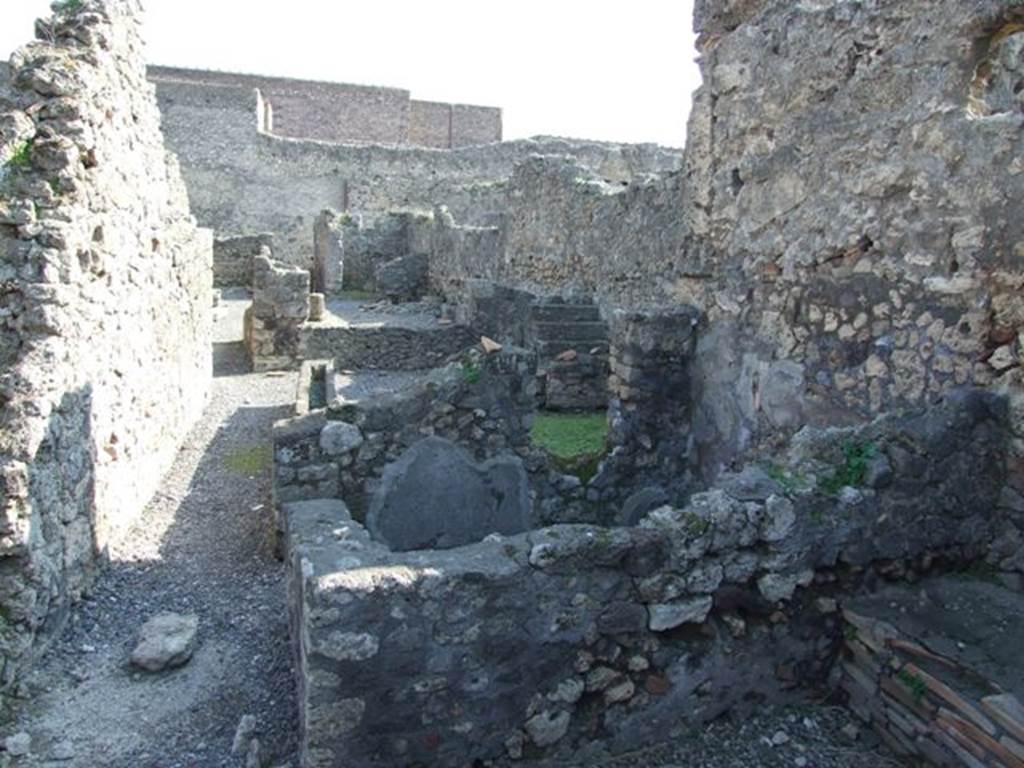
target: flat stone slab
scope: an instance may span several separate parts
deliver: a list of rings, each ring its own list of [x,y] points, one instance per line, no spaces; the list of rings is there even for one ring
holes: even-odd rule
[[[414,444],[402,457],[385,468],[380,486],[373,496],[367,519],[367,526],[372,536],[397,551],[454,548],[478,541],[493,533],[508,535],[529,530],[531,522],[531,507],[526,469],[521,460],[514,456],[500,457],[478,464],[461,448],[448,440],[431,437]]]

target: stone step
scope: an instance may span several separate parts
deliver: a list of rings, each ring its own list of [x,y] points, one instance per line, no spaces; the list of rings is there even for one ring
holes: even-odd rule
[[[609,345],[607,341],[580,340],[548,340],[546,341],[538,341],[535,346],[536,351],[541,359],[550,359],[567,350],[573,350],[580,354],[590,354],[592,350],[596,350],[595,355],[609,355]]]
[[[597,322],[601,320],[600,312],[597,306],[584,304],[571,304],[552,303],[536,305],[533,309],[533,321],[538,322]]]
[[[534,331],[536,338],[541,341],[549,341],[565,339],[579,341],[600,341],[607,342],[609,337],[609,329],[607,324],[603,322],[534,322]]]

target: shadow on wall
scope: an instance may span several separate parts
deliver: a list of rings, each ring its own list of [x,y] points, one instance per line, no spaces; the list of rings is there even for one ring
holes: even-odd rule
[[[42,654],[63,628],[72,599],[80,595],[94,571],[97,558],[95,483],[97,461],[92,432],[92,387],[87,386],[64,393],[39,435],[38,446],[31,457],[2,457],[3,476],[0,497],[5,516],[0,605],[3,609],[0,637],[0,654],[3,664],[2,685],[10,685],[21,670]]]

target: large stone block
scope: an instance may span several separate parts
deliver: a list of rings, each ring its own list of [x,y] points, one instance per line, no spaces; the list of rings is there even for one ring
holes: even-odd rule
[[[397,461],[385,468],[381,484],[374,496],[366,522],[374,537],[399,551],[433,548],[451,548],[481,540],[490,533],[515,534],[530,528],[531,508],[526,470],[518,457],[500,457],[478,464],[463,450],[450,441],[438,438],[427,438],[414,445]]]

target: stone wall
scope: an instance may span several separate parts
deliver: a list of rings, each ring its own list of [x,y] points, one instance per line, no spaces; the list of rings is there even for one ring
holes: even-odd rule
[[[253,266],[254,258],[259,255],[271,256],[273,246],[273,234],[245,235],[222,238],[215,238],[213,248],[213,285],[218,288],[241,287],[251,288],[253,281]]]
[[[382,266],[406,255],[425,255],[429,250],[429,234],[431,230],[431,216],[427,213],[393,212],[377,215],[364,215],[324,210],[317,219],[315,227],[315,263],[318,271],[322,261],[329,269],[320,279],[327,295],[335,295],[344,290],[376,292],[376,272]]]
[[[303,339],[303,328],[309,318],[310,304],[310,275],[308,271],[275,261],[264,253],[253,258],[252,304],[244,314],[244,341],[253,370],[260,371],[298,369],[305,358]]]
[[[704,469],[713,475],[737,456],[803,424],[846,424],[892,408],[926,403],[950,387],[1016,378],[1024,306],[1020,301],[1022,222],[1009,213],[1024,184],[1017,150],[1024,116],[1013,104],[978,110],[976,102],[1001,98],[1000,83],[984,75],[1020,45],[1018,4],[1006,1],[815,4],[757,0],[698,3],[696,19],[704,80],[692,113],[687,154],[687,218],[707,268],[677,285],[677,296],[702,308],[711,331],[701,336],[697,442]]]
[[[195,226],[176,161],[164,148],[153,90],[146,80],[136,2],[91,0],[74,12],[61,12],[36,28],[46,40],[20,49],[12,57],[0,120],[0,397],[0,505],[2,509],[0,607],[4,618],[0,644],[5,684],[60,628],[71,601],[81,595],[106,548],[136,519],[176,455],[180,441],[203,407],[211,376],[211,235]]]
[[[606,306],[652,306],[677,299],[677,280],[704,269],[682,213],[686,204],[681,177],[677,173],[643,174],[610,180],[569,155],[535,155],[520,161],[500,191],[503,199],[495,209],[502,213],[496,224],[485,227],[467,226],[453,206],[445,217],[434,214],[439,230],[432,253],[432,284],[454,299],[467,280],[486,279],[540,294],[594,296]]]
[[[152,66],[148,69],[149,78],[156,83],[172,82],[185,86],[219,85],[260,91],[273,113],[273,132],[279,136],[335,142],[357,142],[383,144],[406,144],[446,148],[501,141],[501,109],[485,107],[411,101],[409,92],[403,89],[279,78],[223,72]]]
[[[931,411],[888,417],[859,430],[808,432],[786,457],[779,483],[758,467],[723,478],[718,488],[694,495],[684,508],[661,507],[630,528],[558,526],[444,551],[391,552],[350,519],[343,505],[296,504],[286,508],[295,640],[298,655],[304,766],[429,764],[454,767],[504,756],[577,761],[606,750],[616,754],[660,741],[682,717],[692,725],[712,719],[731,707],[741,712],[803,684],[824,680],[842,638],[836,599],[878,578],[900,578],[969,561],[988,550],[997,527],[1007,441],[1005,402],[984,393],[968,392]],[[891,471],[841,480],[843,444],[874,443]]]
[[[395,327],[368,328],[364,327],[340,327],[327,324],[309,323],[302,331],[303,357],[307,359],[328,359],[333,361],[338,370],[364,370],[421,371],[444,365],[453,357],[472,344],[477,337],[466,326],[450,325],[427,329]]]
[[[179,154],[195,212],[201,223],[223,235],[267,231],[275,232],[278,257],[306,267],[311,266],[310,234],[315,217],[326,208],[370,215],[401,209],[432,210],[436,204],[447,204],[460,222],[482,224],[488,215],[503,210],[504,196],[500,183],[511,176],[514,165],[535,153],[570,154],[604,178],[619,181],[644,173],[679,169],[680,153],[652,146],[626,146],[552,139],[524,140],[447,150],[371,145],[335,145],[312,141],[280,138],[258,131],[256,94],[243,86],[163,80],[156,83],[168,145]]]
[[[398,460],[408,448],[427,437],[440,437],[465,448],[477,461],[494,457],[503,452],[527,452],[533,410],[535,359],[519,350],[503,350],[490,356],[464,346],[463,360],[430,372],[420,381],[406,389],[359,402],[350,402],[330,387],[332,371],[328,369],[327,407],[275,424],[275,500],[279,503],[322,498],[342,498],[364,520],[368,498],[373,494],[387,465]]]

